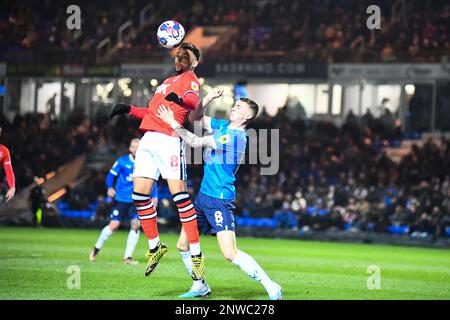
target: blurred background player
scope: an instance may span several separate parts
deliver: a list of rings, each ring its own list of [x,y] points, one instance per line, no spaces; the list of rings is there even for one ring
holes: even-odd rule
[[[123,260],[125,264],[137,264],[138,262],[131,257],[138,242],[140,231],[139,226],[139,222],[136,209],[132,199],[133,187],[133,169],[135,161],[136,151],[139,144],[139,139],[132,139],[129,148],[130,153],[119,158],[114,164],[107,176],[107,195],[115,200],[115,205],[110,217],[110,223],[104,227],[89,257],[91,261],[95,261],[98,253],[103,246],[105,242],[119,226],[122,219],[130,219],[130,228]],[[151,196],[156,207],[158,200],[157,185],[154,185]],[[114,181],[116,179],[115,188]]]
[[[206,147],[204,158],[204,175],[199,192],[195,200],[194,205],[197,213],[199,229],[201,234],[210,233],[217,236],[218,243],[224,257],[236,265],[243,271],[263,285],[271,300],[282,300],[282,287],[271,280],[259,264],[249,255],[237,248],[235,233],[235,228],[233,212],[235,208],[235,175],[245,155],[246,143],[247,143],[246,130],[247,125],[257,116],[259,108],[255,102],[247,98],[240,98],[232,107],[229,117],[229,121],[214,119],[204,115],[207,102],[198,108],[189,118],[194,121],[201,120],[203,128],[212,134],[204,137],[198,137],[182,127],[174,118],[173,111],[161,105],[159,109],[158,116],[170,125],[188,145],[195,147]],[[200,297],[208,295],[211,291],[204,279],[199,281],[195,281],[188,292],[179,297],[183,298]],[[185,266],[190,274],[192,267],[189,258],[189,249],[185,231],[182,229],[177,246],[181,254]],[[222,92],[217,92],[218,97]]]
[[[14,197],[16,189],[15,186],[15,177],[12,165],[10,153],[8,148],[0,143],[0,162],[2,165],[4,169],[7,180],[7,183],[9,188],[5,196],[5,198],[7,202],[11,200]],[[0,126],[0,137],[2,133],[2,128]]]
[[[157,117],[158,106],[163,103],[167,103],[174,112],[174,117],[177,123],[183,124],[189,112],[196,109],[199,99],[200,83],[194,71],[199,62],[200,52],[196,46],[188,43],[182,43],[177,52],[175,58],[175,75],[165,80],[157,89],[147,108],[139,108],[125,104],[117,104],[112,111],[111,117],[120,114],[128,114],[142,120],[140,129],[145,132],[137,151],[134,175],[134,186],[133,197],[144,232],[148,238],[149,250],[146,255],[148,263],[145,273],[146,277],[154,270],[163,256],[167,251],[167,246],[160,242],[157,227],[157,212],[150,198],[150,192],[160,175],[166,180],[170,191],[179,213],[179,217],[186,234],[189,245],[192,263],[192,277],[198,280],[203,278],[204,272],[204,261],[201,252],[196,212],[187,190],[186,179],[187,181],[185,147],[183,142],[169,125]]]

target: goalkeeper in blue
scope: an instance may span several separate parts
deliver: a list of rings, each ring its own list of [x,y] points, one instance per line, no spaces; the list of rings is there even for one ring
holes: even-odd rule
[[[158,116],[171,126],[184,141],[193,148],[205,147],[204,162],[204,175],[199,192],[195,200],[194,205],[196,210],[199,230],[201,234],[207,234],[216,235],[223,256],[251,277],[263,285],[271,300],[282,300],[282,289],[280,285],[271,280],[262,268],[251,256],[237,248],[233,212],[235,208],[235,175],[245,155],[247,138],[245,129],[258,113],[258,105],[253,101],[247,98],[242,98],[235,103],[231,110],[228,120],[218,120],[204,115],[207,105],[223,93],[219,90],[212,90],[202,101],[199,106],[189,117],[190,122],[201,121],[203,127],[211,134],[204,137],[199,137],[184,128],[174,120],[172,111],[163,105],[159,106]],[[210,294],[211,290],[204,279],[194,281],[191,289],[179,297],[184,298],[204,297]],[[192,266],[186,234],[182,228],[177,245],[188,273],[192,274]]]
[[[129,153],[117,159],[110,170],[106,179],[107,195],[114,199],[114,206],[110,218],[109,224],[103,228],[101,233],[89,256],[90,261],[95,262],[98,254],[107,240],[120,225],[121,221],[126,219],[130,220],[130,229],[127,240],[123,261],[126,264],[136,264],[139,262],[133,259],[132,256],[139,239],[140,229],[140,225],[135,205],[132,199],[133,187],[133,174],[136,151],[139,144],[139,139],[134,139],[130,141],[129,149]],[[155,184],[151,196],[156,205],[158,197],[157,188]]]

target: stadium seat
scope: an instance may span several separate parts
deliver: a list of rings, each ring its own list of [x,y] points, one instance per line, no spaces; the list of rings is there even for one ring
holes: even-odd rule
[[[236,225],[240,226],[257,227],[261,227],[276,228],[277,226],[277,222],[275,219],[269,218],[249,218],[235,217],[235,221]]]
[[[450,227],[447,227],[445,230],[445,235],[448,237],[450,237]]]
[[[388,232],[392,234],[408,234],[409,232],[409,226],[400,226],[392,225],[388,227]]]
[[[62,217],[73,218],[77,218],[90,219],[95,215],[95,211],[87,210],[62,210],[60,214],[61,214]]]
[[[349,231],[347,230],[351,229],[352,225],[351,223],[345,223],[343,227],[344,231]]]
[[[61,201],[57,203],[57,207],[59,210],[63,210],[68,209],[69,206],[68,205],[66,202]]]
[[[98,201],[94,202],[90,204],[89,203],[89,208],[90,210],[94,210],[95,211],[98,205]]]

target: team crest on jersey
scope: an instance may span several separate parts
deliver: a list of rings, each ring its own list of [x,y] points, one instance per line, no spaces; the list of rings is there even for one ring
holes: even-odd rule
[[[221,144],[225,144],[231,141],[231,138],[229,134],[227,134],[219,137],[219,141]]]
[[[197,91],[199,91],[199,86],[196,82],[192,81],[191,82],[191,86],[192,90]]]

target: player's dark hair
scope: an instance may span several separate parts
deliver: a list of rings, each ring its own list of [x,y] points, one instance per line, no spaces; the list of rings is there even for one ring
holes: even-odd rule
[[[198,62],[200,59],[201,54],[199,48],[193,44],[184,42],[184,43],[181,44],[180,48],[187,50],[189,50],[193,53],[197,60]]]
[[[241,97],[240,100],[241,101],[245,102],[250,108],[253,112],[253,114],[252,118],[247,121],[246,124],[247,125],[255,119],[258,114],[259,110],[259,107],[257,103],[250,99],[245,97]]]

